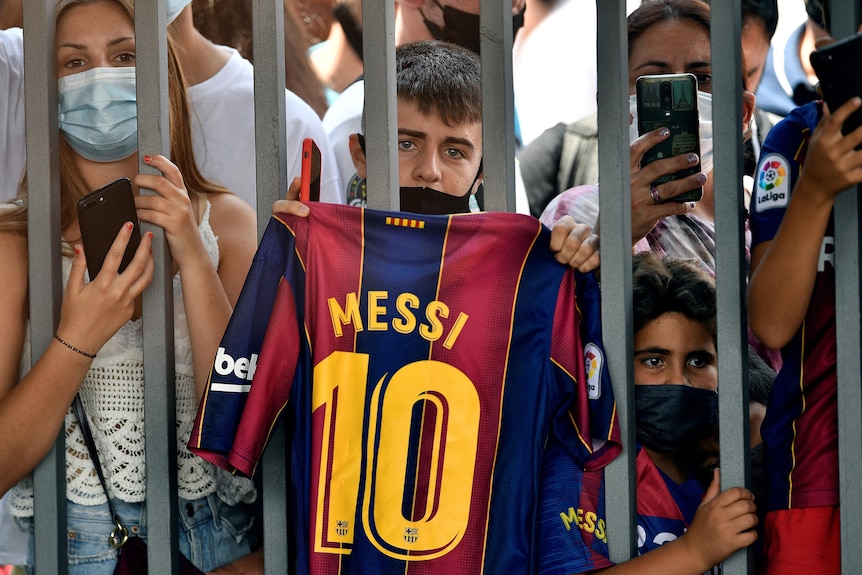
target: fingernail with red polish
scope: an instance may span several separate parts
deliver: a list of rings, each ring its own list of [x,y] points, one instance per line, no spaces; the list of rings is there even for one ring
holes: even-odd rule
[[[147,232],[147,237],[152,240],[154,236],[153,232]]]
[[[130,231],[132,230],[134,226],[133,225],[131,222],[127,222],[125,225],[125,228]]]
[[[149,155],[145,155],[143,159],[145,163],[150,163],[152,159],[152,156]]]

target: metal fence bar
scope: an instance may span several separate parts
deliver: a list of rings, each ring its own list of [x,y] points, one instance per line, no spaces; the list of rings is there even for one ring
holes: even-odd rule
[[[31,343],[31,358],[36,359],[45,351],[51,341],[59,316],[62,293],[58,127],[56,53],[54,44],[55,30],[55,0],[28,1],[24,5],[24,17],[28,33],[24,33],[25,57],[25,84],[28,175],[28,246]],[[61,432],[51,450],[34,471],[34,521],[37,569],[40,575],[64,575],[67,571],[66,518],[65,439]]]
[[[283,197],[289,183],[287,179],[286,144],[288,135],[286,130],[284,46],[284,3],[279,0],[254,0],[252,17],[255,64],[254,82],[256,174],[258,222],[258,235],[262,235],[269,220],[273,201]]]
[[[514,99],[512,69],[512,50],[513,38],[511,4],[497,0],[481,0],[480,23],[482,65],[481,69],[483,130],[484,206],[485,211],[515,211],[515,176],[513,159],[515,155],[514,120]]]
[[[280,0],[254,0],[253,5],[253,40],[255,59],[254,91],[255,111],[255,133],[258,237],[262,236],[270,219],[270,208],[273,201],[283,196],[288,187],[286,153],[288,135],[286,129],[284,46],[284,3]],[[286,426],[279,424],[266,451],[263,453],[260,478],[262,505],[264,563],[266,575],[287,573],[289,563],[288,548],[286,541],[288,532],[287,479],[290,472],[289,459],[286,455]]]
[[[724,0],[711,3],[711,31],[713,92],[713,134],[715,143],[714,198],[715,205],[716,285],[718,332],[717,336],[721,462],[721,488],[750,485],[747,355],[747,313],[745,303],[747,276],[744,227],[746,216],[741,182],[743,173],[742,140],[742,95],[741,0]],[[730,575],[747,573],[753,557],[750,548],[736,553],[724,561],[724,574]]]
[[[396,148],[397,136],[397,118],[395,73],[394,0],[362,0],[365,103],[365,135],[366,139],[368,208],[399,210],[399,193],[398,161]]]
[[[862,483],[862,373],[862,343],[860,339],[860,320],[862,313],[860,306],[860,263],[860,210],[858,189],[843,192],[836,200],[834,210],[834,265],[836,280],[836,334],[838,421],[839,477],[842,573],[850,574],[862,572],[862,551],[854,536],[862,530],[862,498],[857,487]],[[839,39],[855,34],[862,10],[858,0],[832,0],[830,26],[833,37]],[[848,74],[857,73],[848,69]]]
[[[174,315],[172,259],[164,230],[158,226],[142,223],[142,232],[150,231],[154,233],[153,250],[156,265],[152,284],[143,294],[144,321],[143,325],[145,453],[146,472],[146,507],[148,530],[148,573],[155,575],[165,573],[179,573],[177,501],[178,496],[176,459],[177,445],[175,399],[176,395],[175,358],[173,319]],[[168,66],[165,0],[136,3],[135,31],[136,35],[136,53],[139,169],[140,173],[160,175],[160,171],[144,163],[142,159],[145,154],[160,154],[170,157],[169,101],[168,96]],[[154,194],[152,190],[140,189],[141,194]]]
[[[597,0],[597,69],[603,72],[598,75],[599,171],[601,184],[599,225],[602,241],[601,289],[602,299],[601,309],[604,346],[615,397],[624,450],[607,468],[605,473],[606,491],[606,512],[610,559],[619,563],[636,555],[635,452],[633,381],[631,359],[633,351],[631,244],[631,202],[628,137],[628,97],[626,4],[624,0]]]

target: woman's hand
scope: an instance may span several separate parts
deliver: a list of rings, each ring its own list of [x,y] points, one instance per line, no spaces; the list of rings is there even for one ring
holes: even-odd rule
[[[593,233],[589,225],[577,223],[569,214],[554,223],[551,231],[550,248],[554,254],[557,261],[585,273],[597,268],[600,264],[599,243],[599,236]]]
[[[60,321],[57,331],[58,336],[84,352],[94,354],[131,318],[135,308],[135,302],[152,280],[154,269],[154,262],[151,249],[153,235],[149,232],[144,234],[132,260],[121,274],[118,270],[133,229],[132,223],[127,223],[119,232],[108,253],[100,271],[92,281],[85,283],[86,259],[80,245],[75,245],[75,254],[67,286],[64,293]]]
[[[164,229],[172,257],[180,268],[193,256],[207,256],[197,228],[197,223],[192,205],[181,174],[176,165],[162,155],[144,156],[145,162],[161,171],[164,175],[139,174],[133,179],[137,188],[145,188],[155,191],[155,195],[138,194],[135,199],[139,219],[156,225]]]
[[[641,168],[642,157],[647,151],[670,136],[667,128],[660,128],[638,137],[630,146],[632,241],[634,245],[652,230],[661,218],[673,215],[680,215],[691,211],[695,206],[694,202],[673,202],[672,198],[694,188],[702,186],[708,178],[705,174],[699,173],[677,180],[668,181],[653,188],[652,183],[664,175],[673,173],[690,167],[699,161],[697,155],[693,154],[675,156],[655,161]]]
[[[310,213],[310,209],[308,205],[298,200],[301,186],[301,179],[297,177],[293,179],[285,195],[285,200],[276,200],[271,207],[272,214],[285,213],[301,217],[305,217]]]

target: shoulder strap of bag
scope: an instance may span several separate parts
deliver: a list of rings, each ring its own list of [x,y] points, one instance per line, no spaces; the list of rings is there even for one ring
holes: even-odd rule
[[[94,442],[90,426],[85,414],[84,407],[79,395],[76,394],[72,406],[77,419],[92,462],[98,475],[100,482],[105,493],[110,513],[115,526],[109,537],[110,542],[113,547],[118,549],[124,545],[129,538],[128,532],[127,528],[122,525],[112,503],[110,495],[108,492],[106,482],[96,446]]]

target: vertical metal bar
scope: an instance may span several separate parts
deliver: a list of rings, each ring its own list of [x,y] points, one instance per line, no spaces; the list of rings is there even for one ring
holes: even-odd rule
[[[862,530],[862,497],[859,497],[858,487],[862,482],[862,373],[862,344],[860,340],[860,281],[860,210],[858,188],[840,194],[833,209],[835,233],[834,241],[836,288],[836,333],[838,421],[839,477],[842,574],[862,572],[862,550],[853,537]],[[852,0],[832,0],[830,26],[833,37],[839,39],[855,34],[861,16],[859,2]]]
[[[364,109],[367,167],[368,208],[399,210],[399,193],[398,162],[396,146],[397,136],[397,112],[395,64],[394,13],[394,0],[362,0],[365,103]]]
[[[599,170],[601,184],[599,225],[602,239],[602,315],[603,339],[618,412],[623,448],[621,455],[609,465],[605,473],[606,493],[614,495],[606,498],[607,529],[610,558],[615,562],[621,562],[637,555],[634,450],[635,441],[632,366],[633,342],[631,256],[631,201],[628,138],[628,97],[626,4],[624,0],[597,0],[598,69],[604,72],[598,76]]]
[[[284,3],[280,0],[254,0],[253,5],[253,41],[255,57],[255,128],[258,237],[262,236],[269,221],[272,201],[283,196],[288,187],[286,155],[287,139],[291,135],[286,132],[284,47]],[[266,575],[287,572],[289,561],[286,538],[288,533],[287,478],[289,473],[284,424],[279,424],[262,459],[261,484],[264,562]]]
[[[284,3],[279,0],[254,0],[253,5],[253,41],[255,60],[254,86],[257,202],[258,220],[258,236],[262,235],[270,218],[272,201],[283,197],[288,185],[286,155],[287,138],[292,135],[286,133],[284,38]]]
[[[747,272],[744,238],[745,212],[741,182],[743,173],[742,140],[741,0],[727,0],[722,2],[712,2],[711,21],[713,92],[713,130],[715,145],[714,194],[715,214],[719,397],[721,461],[721,488],[750,485],[747,356],[747,314],[745,304]],[[752,560],[750,548],[736,553],[724,561],[724,574],[729,575],[747,573]]]
[[[152,224],[143,224],[143,232],[150,231],[154,234],[153,251],[156,263],[152,285],[143,293],[143,340],[146,444],[145,457],[147,472],[145,476],[147,498],[146,503],[149,549],[148,574],[179,573],[178,551],[177,486],[176,452],[177,448],[175,402],[175,357],[173,319],[173,281],[172,262],[164,230]],[[137,2],[135,24],[137,61],[138,150],[140,159],[146,154],[162,154],[170,158],[167,42],[165,0],[156,0],[149,2]],[[161,174],[158,170],[140,162],[140,173]],[[142,189],[141,194],[154,194],[151,190]]]
[[[24,2],[24,18],[28,33],[24,34],[25,57],[25,85],[28,174],[28,244],[31,340],[31,357],[35,360],[45,351],[51,341],[59,316],[62,293],[60,217],[59,150],[57,103],[57,81],[55,41],[55,0]],[[60,433],[52,449],[34,471],[34,518],[36,554],[35,561],[39,574],[67,574],[65,448],[65,433]]]
[[[515,148],[514,127],[514,105],[512,59],[513,33],[511,3],[498,0],[482,0],[480,8],[480,25],[482,64],[481,73],[482,89],[484,192],[484,210],[489,211],[515,211],[515,190],[514,167]]]

